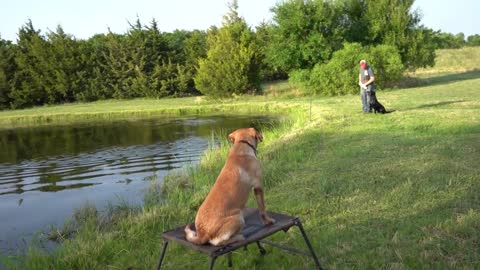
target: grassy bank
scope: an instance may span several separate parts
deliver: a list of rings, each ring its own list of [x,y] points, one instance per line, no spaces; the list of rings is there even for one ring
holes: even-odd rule
[[[285,108],[297,108],[288,111],[291,120],[273,130],[264,130],[265,141],[260,145],[259,156],[263,166],[267,208],[272,210],[300,216],[323,265],[327,269],[480,269],[480,197],[478,193],[480,189],[480,94],[480,78],[454,77],[457,79],[444,79],[425,87],[405,89],[377,93],[379,100],[394,113],[383,115],[367,115],[360,113],[360,99],[356,96],[317,98],[312,101],[312,116],[310,120],[309,98],[290,100],[271,97],[261,97],[229,101],[234,106],[264,109],[280,112]],[[213,183],[224,161],[230,145],[225,141],[220,148],[212,149],[204,155],[198,167],[186,169],[178,174],[170,175],[163,186],[153,184],[143,209],[121,208],[108,223],[94,211],[89,211],[82,217],[83,225],[74,239],[65,241],[59,249],[52,253],[31,249],[25,259],[18,259],[24,269],[153,269],[159,254],[161,245],[160,232],[193,221],[196,210]],[[255,248],[234,253],[234,269],[313,269],[312,261],[267,246],[268,255],[261,258]],[[207,269],[207,257],[172,244],[167,252],[164,269]],[[275,235],[274,240],[297,247],[304,247],[299,233],[293,230],[287,234]],[[195,99],[176,100],[184,109],[197,107]],[[226,268],[226,260],[219,260],[217,268]],[[224,106],[227,111],[230,105],[212,103],[206,106]],[[125,109],[127,102],[118,106]],[[17,259],[10,256],[9,261],[13,262]],[[252,195],[250,205],[255,206]]]
[[[213,114],[220,113],[224,114],[233,113],[275,112],[279,110],[288,111],[294,105],[285,103],[278,100],[273,101],[266,97],[262,96],[251,96],[249,97],[239,98],[224,100],[212,100],[201,97],[196,97],[177,99],[163,99],[159,100],[151,99],[119,100],[111,100],[88,103],[68,104],[64,105],[46,106],[22,110],[0,111],[0,129],[31,126],[68,124],[86,122],[141,118],[152,117]]]

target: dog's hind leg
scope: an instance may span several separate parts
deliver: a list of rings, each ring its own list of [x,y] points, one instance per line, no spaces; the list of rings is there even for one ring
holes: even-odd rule
[[[245,239],[241,232],[244,226],[244,221],[242,215],[235,215],[227,218],[222,226],[218,231],[215,237],[208,242],[215,246],[223,246],[235,242],[240,241]]]
[[[237,234],[233,236],[229,239],[225,241],[220,242],[217,246],[222,246],[230,244],[236,242],[240,241],[245,240],[245,237],[240,233]]]
[[[184,230],[187,241],[191,242],[195,244],[200,245],[204,244],[208,242],[208,236],[204,234],[200,235],[198,235],[198,233],[194,231],[190,228],[190,225],[187,225]]]

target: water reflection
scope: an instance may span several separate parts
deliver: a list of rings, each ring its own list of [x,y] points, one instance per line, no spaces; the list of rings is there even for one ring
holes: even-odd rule
[[[114,122],[107,125],[103,124],[97,124],[78,126],[49,127],[0,131],[0,145],[2,150],[0,154],[0,163],[7,163],[16,164],[23,161],[53,156],[75,155],[81,153],[96,151],[101,148],[124,147],[135,145],[149,145],[159,141],[167,143],[194,135],[202,137],[210,136],[212,130],[224,129],[233,126],[225,119],[217,117],[214,119],[190,119],[166,120],[131,121]],[[249,118],[242,122],[251,122]],[[241,121],[241,118],[233,122]],[[254,119],[257,121],[262,119]]]
[[[250,126],[252,122],[263,123],[272,121],[266,117],[227,117],[218,116],[205,119],[194,118],[174,119],[154,119],[138,121],[120,121],[109,123],[69,126],[33,128],[0,131],[0,221],[0,250],[17,248],[23,237],[53,224],[61,225],[74,209],[81,206],[87,201],[96,205],[100,208],[108,202],[117,198],[125,199],[133,203],[141,203],[143,191],[148,185],[148,180],[153,176],[161,178],[169,171],[198,161],[201,154],[208,146],[212,132],[227,132],[240,127]]]

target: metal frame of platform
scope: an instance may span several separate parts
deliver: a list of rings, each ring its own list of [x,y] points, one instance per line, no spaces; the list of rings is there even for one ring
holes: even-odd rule
[[[156,269],[160,270],[167,248],[170,241],[175,242],[181,245],[206,254],[210,256],[209,270],[213,269],[216,259],[221,256],[227,254],[228,266],[232,268],[232,252],[242,247],[245,249],[249,244],[256,243],[259,250],[262,255],[266,255],[266,251],[261,244],[265,244],[288,251],[289,252],[310,257],[313,259],[317,269],[322,269],[319,261],[315,253],[308,237],[299,218],[272,212],[268,212],[269,216],[277,220],[274,224],[266,226],[262,222],[257,208],[246,208],[244,212],[245,220],[245,226],[242,232],[246,240],[239,241],[226,246],[219,247],[211,245],[196,245],[186,240],[184,231],[185,225],[176,228],[162,233],[163,244],[159,260]],[[293,226],[298,227],[308,248],[308,251],[301,250],[276,243],[265,239],[266,238],[280,231],[286,232]]]

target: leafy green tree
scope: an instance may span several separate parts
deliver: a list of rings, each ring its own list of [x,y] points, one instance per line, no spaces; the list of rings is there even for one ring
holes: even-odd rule
[[[260,62],[260,76],[262,80],[270,80],[284,79],[288,78],[287,72],[274,65],[270,57],[275,55],[267,52],[269,47],[273,46],[273,25],[263,22],[258,26],[257,25],[255,34]]]
[[[253,33],[245,22],[243,18],[239,17],[237,10],[238,8],[237,1],[233,1],[229,7],[229,11],[225,17],[222,27],[218,30],[218,34],[211,30],[208,34],[208,47],[207,58],[200,60],[198,71],[194,79],[196,86],[203,94],[214,97],[226,97],[235,94],[243,94],[249,92],[256,92],[259,88],[259,72],[258,74],[259,61]]]
[[[432,36],[432,40],[436,49],[449,49],[460,48],[466,45],[465,36],[463,33],[459,33],[456,35],[451,34],[453,33],[447,33],[439,31],[434,31],[436,32],[432,32],[433,38]]]
[[[462,32],[455,34],[455,39],[458,45],[459,43],[460,47],[464,47],[466,43],[465,36],[466,35]]]
[[[435,48],[432,44],[431,32],[420,26],[421,15],[418,10],[412,11],[412,6],[415,0],[357,0],[360,1],[366,1],[367,10],[363,19],[367,21],[368,25],[366,29],[363,33],[367,36],[367,45],[373,45],[384,44],[396,46],[402,58],[402,62],[406,68],[413,70],[419,67],[433,66],[435,56],[434,52]]]
[[[432,39],[431,29],[422,28],[416,29],[414,33],[408,37],[407,36],[409,46],[408,49],[402,51],[397,47],[402,58],[402,62],[406,69],[413,71],[417,68],[422,67],[433,66],[435,62],[435,45]]]
[[[368,7],[368,3],[371,3],[367,0],[339,0],[335,2],[335,3],[340,11],[340,15],[342,13],[340,25],[345,29],[344,36],[345,42],[351,42],[360,43],[365,45],[369,43],[368,38],[369,40],[368,31],[369,25],[369,21],[365,18]]]
[[[275,13],[273,19],[275,23],[272,30],[272,41],[267,49],[267,57],[274,67],[287,72],[296,69],[312,68],[315,64],[328,61],[334,51],[340,49],[341,45],[344,40],[345,29],[342,24],[343,16],[340,12],[339,5],[334,1],[306,0],[289,0],[279,3],[271,10]]]
[[[374,46],[382,44],[396,46],[402,58],[402,63],[409,69],[433,65],[435,58],[432,33],[420,25],[420,12],[412,10],[413,0],[287,0],[278,4],[272,9],[274,13],[273,40],[267,50],[267,58],[276,67],[288,71],[302,69],[310,69],[318,63],[325,63],[329,61],[335,51],[342,49],[342,42],[353,42],[360,43],[365,46]]]
[[[478,34],[474,34],[476,35],[472,35],[468,36],[466,45],[469,46],[480,46],[480,35]]]

